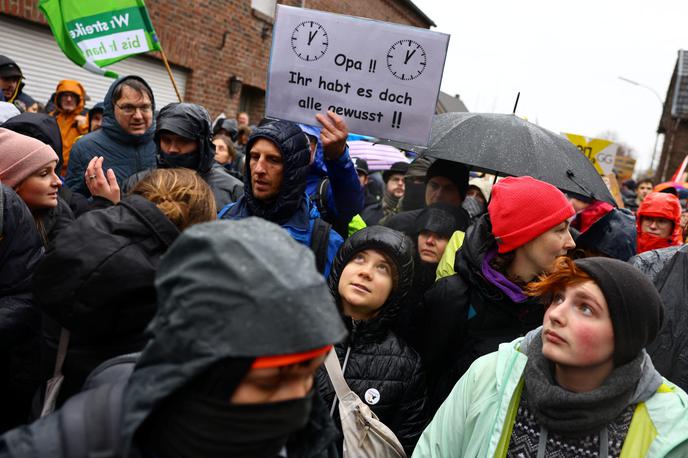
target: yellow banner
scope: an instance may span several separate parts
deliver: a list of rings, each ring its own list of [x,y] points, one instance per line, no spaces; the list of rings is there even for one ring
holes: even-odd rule
[[[604,176],[612,173],[618,147],[616,143],[608,140],[595,138],[587,138],[582,135],[567,133],[562,134],[570,141],[590,160],[597,170],[600,175]]]

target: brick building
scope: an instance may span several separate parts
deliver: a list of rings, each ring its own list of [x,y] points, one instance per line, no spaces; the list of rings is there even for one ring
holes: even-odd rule
[[[657,131],[665,135],[660,161],[655,174],[655,181],[660,182],[669,181],[688,153],[688,51],[679,49],[677,61],[668,89],[663,111]]]
[[[185,101],[203,104],[214,117],[223,111],[230,117],[238,111],[248,111],[253,123],[263,116],[268,63],[272,36],[274,0],[196,0],[185,2],[166,0],[147,0],[147,7],[158,36],[181,84]],[[411,25],[426,28],[436,24],[409,0],[284,0],[279,3]],[[46,40],[45,31],[50,31],[38,7],[38,0],[0,0],[0,29],[12,27],[12,33],[28,37],[40,35]],[[73,78],[97,78],[104,81],[94,81],[87,89],[95,94],[96,98],[102,98],[100,84],[106,87],[112,81],[96,75],[88,75],[72,63],[69,72],[76,75],[55,75],[52,79]],[[38,88],[56,64],[47,63],[43,69],[36,68],[27,78],[26,92],[32,95],[31,87]],[[151,53],[151,57],[134,57],[121,62],[138,60],[139,69],[148,66],[156,78],[161,74],[167,78],[159,63],[159,53]],[[23,51],[33,54],[27,37],[27,43],[15,44],[14,53],[27,60],[21,62],[8,52],[3,44],[0,54],[8,54],[24,67],[34,63],[36,59],[30,60]],[[165,96],[161,98],[155,85],[156,98],[165,103],[171,101],[170,83],[163,80],[155,82],[166,91]],[[53,80],[45,83],[44,93],[56,85]],[[0,32],[0,41],[7,39]],[[127,66],[122,72],[132,72]]]

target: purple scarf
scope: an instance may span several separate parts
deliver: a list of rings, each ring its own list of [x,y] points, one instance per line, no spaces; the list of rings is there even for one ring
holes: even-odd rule
[[[496,257],[497,253],[497,248],[494,248],[486,253],[483,261],[481,270],[484,276],[487,280],[498,288],[515,303],[525,302],[529,298],[522,290],[519,286],[515,284],[498,271],[491,267],[490,261]]]

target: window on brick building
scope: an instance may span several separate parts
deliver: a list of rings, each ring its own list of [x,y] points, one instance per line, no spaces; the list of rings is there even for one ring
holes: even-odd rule
[[[267,16],[274,19],[276,6],[276,0],[251,0],[251,7],[258,12]]]
[[[259,120],[264,117],[265,107],[265,91],[259,88],[246,85],[242,86],[239,107],[239,111],[248,113],[252,124],[257,124]]]

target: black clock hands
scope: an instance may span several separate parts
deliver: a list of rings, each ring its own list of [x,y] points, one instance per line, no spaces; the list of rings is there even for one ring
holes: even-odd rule
[[[415,49],[409,53],[409,50],[406,51],[406,56],[404,62],[404,64],[408,64],[408,62],[411,58],[416,52],[417,49]]]

